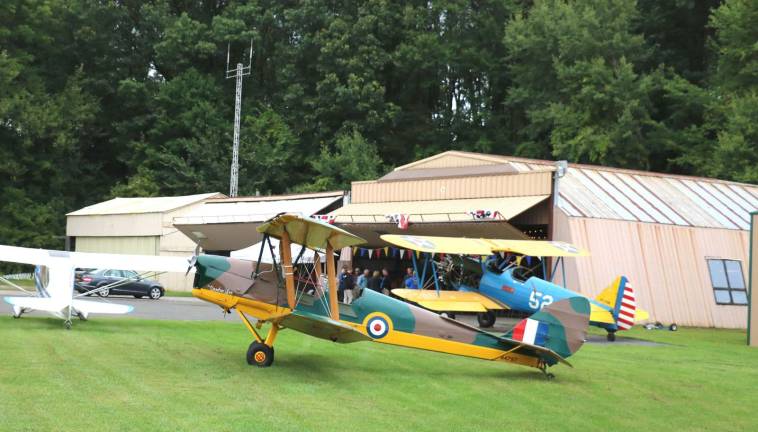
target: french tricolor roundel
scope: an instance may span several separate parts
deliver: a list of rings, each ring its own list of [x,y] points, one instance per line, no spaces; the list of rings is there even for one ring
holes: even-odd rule
[[[389,325],[387,321],[383,317],[377,316],[368,320],[366,327],[369,336],[375,339],[380,339],[387,335],[389,331]]]

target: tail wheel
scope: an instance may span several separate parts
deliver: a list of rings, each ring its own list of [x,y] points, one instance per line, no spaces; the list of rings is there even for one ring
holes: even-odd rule
[[[496,320],[495,312],[491,311],[486,312],[477,314],[477,320],[480,328],[488,328],[493,326]]]
[[[608,332],[607,335],[607,341],[612,342],[613,342],[617,339],[616,338],[615,332]]]
[[[676,323],[672,323],[669,327],[669,330],[673,332],[677,331],[678,329],[678,327]]]
[[[274,362],[274,348],[256,341],[256,342],[251,343],[247,352],[246,360],[249,365],[255,365],[259,367],[268,367]]]

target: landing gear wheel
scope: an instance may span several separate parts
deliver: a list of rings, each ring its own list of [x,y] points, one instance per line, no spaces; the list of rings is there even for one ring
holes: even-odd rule
[[[486,312],[477,314],[477,320],[480,328],[489,328],[493,326],[496,320],[495,312],[491,311]]]
[[[673,332],[677,331],[678,329],[678,327],[676,323],[672,323],[669,327],[669,330]]]
[[[451,319],[455,320],[455,315],[453,312],[449,312],[445,311],[440,313],[440,316]]]
[[[248,364],[260,367],[268,367],[274,362],[274,348],[256,341],[250,344],[246,358]]]
[[[555,375],[553,373],[547,372],[545,374],[546,379],[549,381],[553,380],[555,377]]]
[[[160,299],[162,295],[161,289],[157,287],[152,287],[149,292],[149,295],[151,299],[156,300]]]
[[[615,332],[608,332],[607,335],[607,341],[612,342],[613,342],[617,339],[616,338]]]
[[[64,323],[66,330],[70,330],[72,326],[72,322],[70,320],[66,320]]]

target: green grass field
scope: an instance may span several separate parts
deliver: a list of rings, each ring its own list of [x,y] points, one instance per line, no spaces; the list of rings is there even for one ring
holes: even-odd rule
[[[745,332],[682,328],[678,333],[632,330],[632,336],[663,342],[666,346],[587,345],[573,358],[574,370],[561,365],[552,369],[558,378],[547,382],[539,372],[528,368],[369,343],[341,345],[315,339],[290,331],[283,331],[277,344],[276,363],[269,369],[250,368],[243,359],[250,338],[242,325],[222,322],[181,322],[99,318],[86,323],[76,322],[73,331],[63,331],[60,320],[28,317],[18,320],[0,317],[0,430],[125,431],[343,430],[347,431],[442,430],[580,430],[585,431],[652,430],[756,430],[758,426],[758,350],[744,346]]]

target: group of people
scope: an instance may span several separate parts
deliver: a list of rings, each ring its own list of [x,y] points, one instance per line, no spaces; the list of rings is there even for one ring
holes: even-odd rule
[[[364,269],[356,268],[352,271],[346,266],[342,268],[339,278],[338,291],[338,300],[346,304],[350,304],[359,297],[362,289],[370,289],[388,296],[392,287],[392,282],[388,269],[384,268],[381,271],[377,270]],[[403,284],[406,288],[418,288],[418,282],[412,269],[408,267]]]

